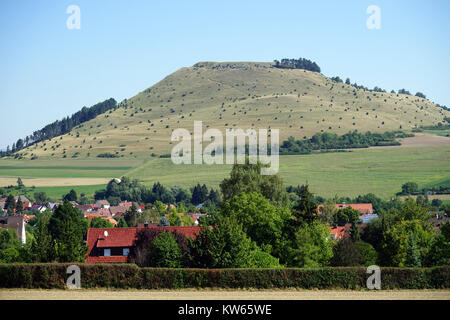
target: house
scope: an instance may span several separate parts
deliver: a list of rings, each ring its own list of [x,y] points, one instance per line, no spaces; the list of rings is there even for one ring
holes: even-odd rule
[[[84,213],[89,213],[93,212],[98,209],[98,206],[93,204],[87,204],[81,205],[77,204],[73,206],[77,208]]]
[[[22,195],[20,195],[20,199],[22,203],[23,207],[24,211],[32,206],[32,202],[26,197]],[[19,197],[19,196],[14,196],[14,199],[17,204]]]
[[[339,240],[342,239],[348,235],[350,231],[351,225],[352,224],[348,223],[344,226],[330,226],[330,238],[335,240]]]
[[[436,216],[429,219],[428,218],[428,222],[432,225],[435,232],[439,232],[438,231],[442,226],[444,224],[449,221],[450,221],[450,218],[448,217],[436,215]]]
[[[124,203],[119,203],[119,207],[123,207],[127,209],[124,211],[126,211],[132,207],[133,204],[137,210],[137,212],[142,213],[142,209],[140,205],[136,202],[122,202]]]
[[[129,261],[129,255],[132,251],[134,247],[134,243],[137,238],[137,233],[148,228],[171,232],[174,231],[183,234],[188,238],[194,238],[200,232],[200,227],[196,226],[172,227],[158,227],[148,226],[143,228],[136,227],[132,228],[89,228],[87,235],[88,255],[86,259],[86,263],[125,263]]]
[[[109,208],[101,208],[96,211],[97,215],[98,214],[102,217],[111,217],[111,213]]]
[[[125,212],[129,209],[129,207],[121,206],[112,206],[109,208],[111,216],[114,217],[124,216]]]
[[[338,210],[350,207],[351,208],[360,212],[361,215],[373,214],[374,213],[372,204],[370,203],[352,203],[348,204],[342,203],[344,204],[336,204],[334,209]],[[317,211],[320,215],[322,213],[322,209],[325,205],[321,204],[317,206]]]
[[[108,209],[110,208],[110,204],[109,201],[105,200],[97,200],[95,204],[100,208]]]
[[[13,229],[17,231],[17,234],[20,241],[21,239],[22,244],[26,244],[26,240],[25,223],[24,217],[20,215],[15,215],[13,216],[9,216],[5,218],[0,218],[0,228],[4,228]]]
[[[30,208],[27,209],[30,210],[35,210],[41,212],[41,213],[45,211],[46,209],[47,211],[47,207],[44,205],[37,204],[33,204]]]
[[[48,203],[47,208],[48,206],[48,209],[52,211],[57,208],[60,204],[58,203]]]
[[[374,219],[379,217],[378,216],[377,214],[364,214],[360,216],[360,220],[362,220],[362,223],[366,224],[367,223],[368,223]]]

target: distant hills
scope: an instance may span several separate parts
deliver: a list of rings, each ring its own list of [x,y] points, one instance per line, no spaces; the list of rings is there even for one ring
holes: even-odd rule
[[[449,111],[421,96],[406,94],[388,93],[378,87],[375,91],[337,78],[330,79],[321,74],[318,65],[308,60],[284,59],[278,62],[200,62],[190,67],[182,68],[137,95],[118,104],[112,99],[105,101],[96,116],[77,123],[73,123],[73,127],[52,136],[45,137],[40,141],[17,152],[15,156],[21,158],[94,158],[98,156],[129,157],[141,157],[158,156],[169,153],[172,147],[170,136],[175,128],[185,128],[192,131],[194,120],[202,120],[205,129],[211,127],[224,130],[228,128],[251,128],[280,129],[280,140],[287,140],[290,135],[299,139],[309,138],[320,131],[343,134],[356,129],[360,132],[382,132],[400,130],[408,132],[417,127],[436,125],[450,115]],[[306,65],[313,71],[302,69]]]

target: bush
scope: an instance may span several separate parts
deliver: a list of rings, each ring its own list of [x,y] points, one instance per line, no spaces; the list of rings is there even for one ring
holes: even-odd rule
[[[368,275],[365,268],[357,267],[348,267],[303,269],[297,268],[255,269],[179,269],[157,268],[140,268],[133,264],[77,264],[81,270],[81,288],[87,288],[152,289],[199,288],[209,287],[220,288],[285,288],[292,287],[308,289],[332,289],[336,288],[347,289],[354,289],[365,288]],[[70,263],[48,263],[46,264],[0,264],[0,288],[21,288],[64,289],[67,277],[66,270]],[[381,289],[439,289],[450,288],[450,266],[427,268],[381,268]]]
[[[119,156],[115,154],[110,153],[106,152],[108,153],[102,153],[97,155],[97,157],[102,158],[118,158]]]

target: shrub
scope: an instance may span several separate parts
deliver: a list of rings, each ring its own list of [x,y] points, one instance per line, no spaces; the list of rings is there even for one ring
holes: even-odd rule
[[[77,264],[81,270],[81,288],[114,288],[125,289],[129,288],[144,289],[202,288],[206,287],[225,288],[285,288],[292,287],[308,289],[331,289],[335,288],[350,289],[365,288],[368,275],[364,267],[335,267],[306,269],[300,268],[246,269],[180,269],[158,268],[140,268],[133,264]],[[49,263],[45,264],[0,264],[0,288],[39,288],[48,289],[52,288],[63,289],[68,276],[66,272],[69,263]],[[381,289],[437,289],[450,288],[450,266],[428,268],[381,268]]]

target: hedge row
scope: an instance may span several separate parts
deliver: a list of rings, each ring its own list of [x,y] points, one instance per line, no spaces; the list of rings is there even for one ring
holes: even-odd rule
[[[355,289],[366,288],[366,282],[369,275],[365,268],[357,267],[324,268],[310,269],[287,268],[279,269],[178,269],[156,268],[140,268],[133,264],[77,264],[81,270],[81,288],[109,288],[160,289],[195,288],[285,288],[292,287],[310,289],[314,288],[323,289]],[[62,289],[66,287],[67,268],[70,264],[52,263],[48,264],[0,264],[0,288],[57,288]],[[435,289],[450,288],[450,266],[427,268],[381,268],[381,289]]]

